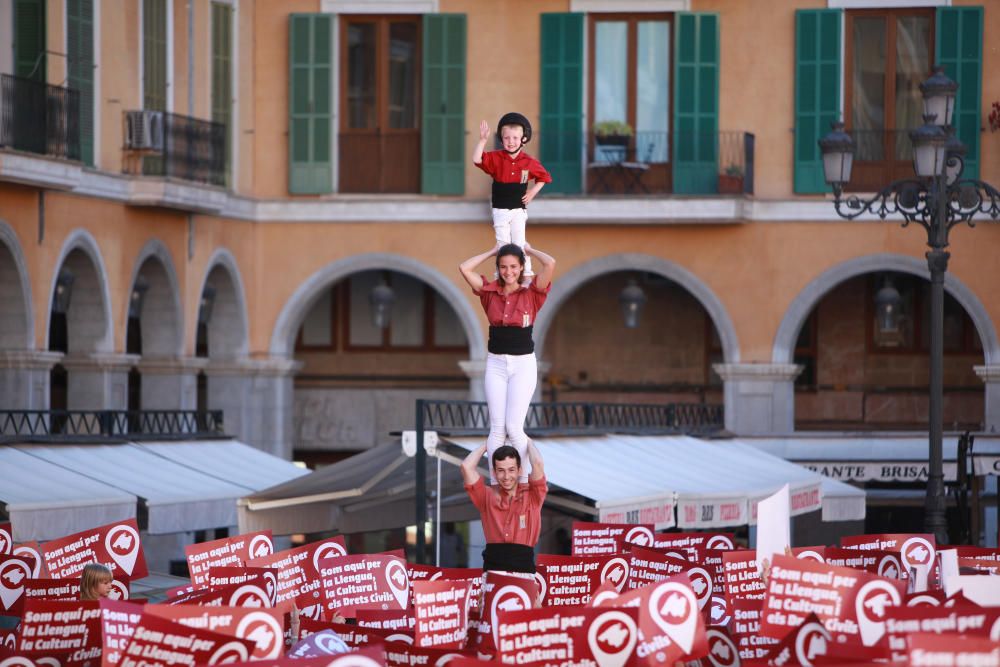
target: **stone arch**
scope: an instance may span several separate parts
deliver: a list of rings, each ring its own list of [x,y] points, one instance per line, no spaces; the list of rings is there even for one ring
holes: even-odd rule
[[[171,254],[163,242],[157,239],[152,239],[143,246],[134,262],[124,306],[123,318],[124,326],[128,327],[128,310],[132,292],[140,275],[146,280],[148,285],[141,312],[143,357],[174,357],[183,355],[183,312],[181,306],[179,283]]]
[[[49,347],[49,325],[58,277],[64,266],[74,272],[74,280],[67,319],[67,327],[70,332],[68,353],[72,355],[77,353],[112,352],[114,348],[111,303],[106,267],[96,239],[87,230],[77,229],[69,234],[62,246],[51,279],[47,301],[45,347]]]
[[[605,274],[622,271],[638,271],[652,273],[662,276],[676,283],[687,291],[706,309],[719,335],[726,364],[739,362],[740,354],[738,340],[734,325],[725,307],[709,286],[694,274],[674,262],[657,257],[642,254],[626,253],[602,257],[587,262],[574,268],[565,274],[556,276],[545,305],[536,318],[534,329],[537,356],[543,360],[545,338],[559,309],[574,292],[587,282]]]
[[[211,286],[216,290],[211,319],[208,324],[208,337],[209,357],[214,358],[235,358],[247,356],[249,348],[249,326],[244,283],[235,258],[227,248],[219,248],[214,251],[207,264],[198,295],[199,304],[206,286]]]
[[[387,253],[369,253],[349,257],[332,262],[315,272],[301,284],[287,300],[278,317],[271,336],[269,350],[272,356],[288,358],[292,356],[297,332],[311,305],[325,289],[352,274],[368,270],[387,269],[402,272],[424,281],[441,294],[454,308],[468,340],[470,359],[486,359],[485,337],[480,327],[478,316],[463,292],[455,283],[447,279],[437,270],[409,257]]]
[[[792,363],[795,344],[801,328],[809,314],[824,296],[838,285],[851,278],[872,272],[889,271],[909,274],[929,280],[930,275],[925,261],[909,256],[887,253],[881,253],[851,259],[829,268],[806,285],[790,303],[776,333],[772,354],[773,363]],[[1000,344],[995,327],[985,307],[972,290],[951,273],[946,273],[944,288],[966,311],[975,325],[983,345],[986,365],[1000,362]]]
[[[35,350],[34,321],[30,280],[24,255],[16,233],[8,224],[0,219],[0,350]]]

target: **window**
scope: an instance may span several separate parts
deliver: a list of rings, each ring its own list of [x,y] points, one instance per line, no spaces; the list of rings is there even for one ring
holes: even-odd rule
[[[351,17],[342,19],[341,44],[341,113],[339,147],[340,190],[344,192],[420,192],[420,133],[419,129],[420,51],[420,23],[418,17],[408,16],[378,17]]]
[[[912,175],[912,153],[907,131],[922,125],[922,97],[918,86],[929,75],[933,57],[934,13],[929,9],[908,9],[904,10],[863,10],[846,13],[845,84],[845,112],[848,126],[856,142],[856,153],[851,185],[852,189],[871,190],[895,179]]]
[[[662,191],[670,186],[670,100],[672,49],[671,19],[668,14],[641,14],[635,15],[597,14],[590,17],[590,56],[589,117],[594,124],[606,121],[620,121],[628,124],[634,130],[634,138],[626,150],[625,158],[650,164],[650,170],[642,177],[645,187]],[[611,160],[611,152],[622,149],[595,143],[590,148],[591,162],[599,164]],[[592,180],[598,177],[596,173],[589,176]]]
[[[405,274],[389,271],[367,271],[357,273],[323,293],[311,307],[299,331],[296,348],[303,351],[360,352],[383,351],[446,351],[464,349],[467,345],[465,333],[455,311],[445,299],[428,285]],[[372,289],[383,283],[391,287],[395,298],[388,328],[380,329],[373,323],[369,298]]]
[[[211,72],[211,92],[212,120],[225,126],[225,164],[227,184],[231,184],[231,135],[233,92],[232,88],[233,20],[233,8],[226,4],[214,2],[211,5],[211,55],[212,59]]]

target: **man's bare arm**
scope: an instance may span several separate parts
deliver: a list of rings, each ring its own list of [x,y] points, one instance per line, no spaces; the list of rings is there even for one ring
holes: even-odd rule
[[[479,447],[468,454],[461,464],[462,473],[465,484],[472,485],[476,483],[481,477],[477,469],[478,464],[486,451],[486,443]]]
[[[539,451],[536,447],[532,439],[529,438],[527,450],[528,458],[532,468],[532,470],[529,478],[532,480],[538,480],[544,478],[544,463],[541,455]]]

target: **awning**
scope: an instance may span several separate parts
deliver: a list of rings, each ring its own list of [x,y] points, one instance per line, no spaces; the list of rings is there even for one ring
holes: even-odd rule
[[[100,525],[111,523],[136,516],[137,498],[132,494],[24,452],[16,447],[0,446],[0,503],[4,504],[13,526],[13,538],[16,542],[53,539]]]
[[[133,506],[129,516],[136,516],[136,497],[141,502],[146,516],[145,528],[151,535],[209,529],[235,525],[237,520],[236,501],[242,496],[278,481],[284,481],[308,473],[288,462],[235,441],[207,440],[185,442],[97,444],[23,444],[2,446],[0,450],[12,450],[65,472],[75,474],[130,498]],[[55,484],[43,476],[34,479],[40,491],[48,495],[56,493]],[[81,530],[114,520],[103,521],[93,513]],[[11,517],[19,539],[25,539],[22,527]],[[71,530],[49,535],[47,539],[75,532]]]
[[[747,445],[729,440],[702,440],[686,437],[605,435],[588,437],[560,437],[534,440],[544,456],[550,489],[545,505],[554,510],[566,510],[601,521],[651,523],[661,528],[677,525],[684,528],[712,528],[754,523],[755,504],[789,482],[793,494],[794,514],[799,515],[822,508],[825,521],[859,520],[865,517],[865,492],[816,474],[781,459],[768,456]],[[269,529],[278,534],[335,530],[347,533],[400,527],[414,524],[414,460],[405,455],[399,445],[387,443],[287,483],[245,497],[239,501],[239,527],[241,532]],[[442,521],[473,520],[479,516],[464,493],[458,458],[440,447],[427,458],[427,493],[436,492],[438,465],[441,471]],[[481,436],[441,440],[468,451],[482,445]]]
[[[924,435],[918,436],[890,434],[840,434],[800,434],[778,437],[742,437],[738,439],[767,453],[796,463],[833,479],[860,482],[922,482],[927,480],[928,450],[928,438]],[[1000,475],[1000,437],[988,434],[975,435],[972,459],[976,475]],[[952,434],[943,437],[943,457],[945,480],[952,481],[956,480],[957,464],[958,436]]]
[[[793,516],[824,508],[824,520],[852,520],[864,518],[864,492],[846,485],[826,484],[832,502],[823,507],[824,480],[817,474],[777,457],[765,455],[755,448],[736,440],[704,440],[686,436],[639,436],[614,434],[588,437],[539,438],[534,440],[545,461],[546,475],[549,483],[593,501],[600,521],[622,523],[653,523],[658,529],[676,526],[687,529],[715,528],[756,523],[756,503],[780,489],[786,483],[790,485]],[[482,438],[451,438],[447,439],[469,451],[481,444]]]
[[[345,533],[396,528],[414,524],[415,465],[412,458],[407,458],[398,443],[379,446],[291,481],[242,498],[239,502],[239,528],[241,532],[268,529],[279,535],[337,530]],[[445,502],[442,511],[442,520],[457,521],[477,519],[478,514],[465,497],[460,471],[452,465],[442,465],[441,470],[442,498],[446,500],[457,496],[462,502]],[[437,468],[432,461],[427,467],[427,488],[429,492],[437,490]]]

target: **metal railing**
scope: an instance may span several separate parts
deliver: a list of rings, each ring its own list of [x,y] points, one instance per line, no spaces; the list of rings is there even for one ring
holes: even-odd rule
[[[151,144],[162,148],[139,150],[126,146],[123,168],[126,173],[139,173],[149,176],[162,176],[223,187],[226,185],[226,124],[214,122],[169,112],[152,112],[160,115],[163,119],[154,132],[162,132],[162,137],[151,137]]]
[[[93,439],[110,438],[167,438],[209,436],[219,436],[223,434],[223,411],[144,410],[140,411],[119,411],[111,410],[93,411],[71,410],[2,410],[0,414],[0,441],[81,438]]]
[[[33,153],[75,160],[80,160],[80,95],[78,90],[52,85],[26,78],[3,74],[0,77],[0,146]]]
[[[640,434],[702,434],[720,431],[723,427],[723,406],[697,403],[627,404],[577,402],[532,403],[525,420],[525,431],[532,435],[614,432]],[[489,432],[489,411],[486,403],[454,400],[431,400],[417,399],[418,429],[431,430],[453,435],[484,435]]]

